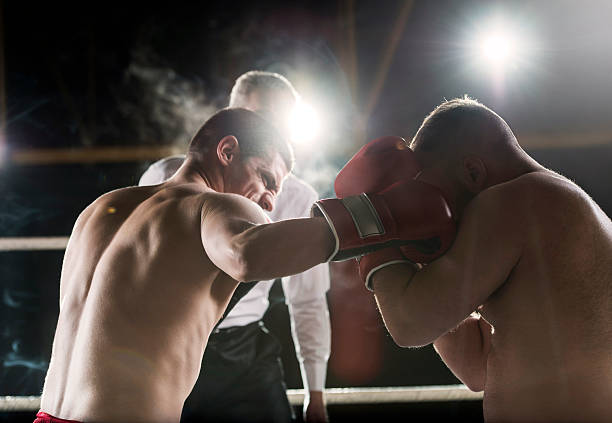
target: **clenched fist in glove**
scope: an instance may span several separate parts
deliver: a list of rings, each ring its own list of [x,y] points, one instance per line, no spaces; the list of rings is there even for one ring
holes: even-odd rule
[[[413,153],[401,137],[384,137],[368,143],[345,165],[336,178],[335,187],[337,198],[318,201],[313,208],[313,215],[324,215],[336,239],[336,248],[328,260],[337,261],[353,258],[384,249],[389,256],[387,261],[384,253],[378,253],[375,260],[367,256],[360,259],[360,271],[367,284],[368,275],[372,273],[368,266],[379,268],[389,262],[395,262],[403,258],[416,263],[427,263],[440,255],[449,248],[454,238],[456,225],[449,206],[441,191],[434,186],[414,179],[421,169]],[[398,247],[401,253],[393,249],[387,247]]]

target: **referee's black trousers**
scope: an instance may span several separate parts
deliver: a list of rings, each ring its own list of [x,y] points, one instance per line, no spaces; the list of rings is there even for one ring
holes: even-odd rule
[[[249,325],[215,330],[210,337],[206,348],[198,381],[185,403],[181,420],[186,423],[191,422],[239,423],[246,422],[287,423],[293,421],[293,411],[288,401],[282,366],[280,359],[280,345],[274,336],[270,334],[260,320]]]

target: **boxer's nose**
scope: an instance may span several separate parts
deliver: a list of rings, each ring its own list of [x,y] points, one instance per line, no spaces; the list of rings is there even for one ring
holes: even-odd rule
[[[260,206],[265,210],[269,212],[273,211],[274,207],[274,198],[270,193],[266,192],[261,196],[259,203]]]

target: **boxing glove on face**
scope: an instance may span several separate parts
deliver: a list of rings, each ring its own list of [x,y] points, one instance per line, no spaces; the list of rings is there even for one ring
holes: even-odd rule
[[[324,215],[336,237],[337,247],[329,260],[341,260],[359,256],[359,272],[367,287],[371,290],[371,275],[377,270],[390,264],[401,262],[426,263],[441,255],[450,247],[455,233],[455,223],[443,195],[434,187],[414,181],[413,184],[394,186],[398,183],[412,181],[422,169],[404,139],[390,136],[377,139],[369,143],[351,158],[339,173],[335,182],[336,199],[320,201],[313,208],[313,214]],[[375,209],[377,203],[382,210]]]
[[[416,263],[427,263],[440,255],[449,248],[455,235],[456,225],[449,206],[440,190],[433,186],[413,179],[408,179],[397,182],[379,193],[352,195],[342,198],[319,200],[313,208],[313,215],[324,215],[336,239],[336,248],[328,260],[339,261],[353,258],[388,247],[401,247],[402,253],[406,258]]]

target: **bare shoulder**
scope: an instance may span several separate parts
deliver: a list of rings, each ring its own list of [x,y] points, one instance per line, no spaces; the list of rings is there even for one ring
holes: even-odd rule
[[[569,220],[576,219],[580,220],[591,219],[610,221],[590,196],[584,190],[571,180],[557,173],[550,171],[540,171],[526,174],[509,183],[512,187],[517,196],[522,196],[528,205],[531,214],[539,214],[549,219]]]
[[[568,204],[572,202],[593,202],[588,195],[572,181],[552,171],[538,171],[525,174],[504,183],[493,186],[479,194],[474,201],[474,206],[480,208],[495,208],[497,212],[503,215],[519,215],[523,211],[532,216],[540,212],[549,213],[552,206],[559,204]]]
[[[132,215],[137,208],[141,210],[150,209],[157,203],[169,200],[175,200],[186,197],[192,197],[202,193],[202,189],[198,190],[189,187],[179,190],[165,188],[162,184],[157,186],[135,186],[122,188],[107,192],[98,197],[81,212],[76,221],[74,229],[78,229],[82,227],[90,221],[97,221],[98,217],[104,219],[104,226],[110,228],[110,222],[107,217],[113,216],[112,222],[119,223]]]
[[[75,228],[81,225],[98,212],[101,212],[109,214],[114,214],[117,210],[117,205],[122,203],[124,199],[131,195],[135,187],[130,187],[126,188],[121,188],[103,194],[97,198],[84,209],[79,215],[75,224]]]
[[[612,251],[612,221],[586,192],[574,182],[552,171],[539,171],[523,175],[513,180],[488,189],[477,204],[482,208],[488,208],[503,217],[498,227],[510,237],[516,234],[525,246],[529,243],[532,252],[541,257],[546,254],[551,258],[562,257],[564,261],[579,266],[588,263],[595,265],[593,257],[598,256],[600,260],[609,262]],[[566,243],[567,239],[571,239],[572,243]]]
[[[530,196],[525,192],[533,188],[528,188],[529,182],[522,180],[521,177],[510,181],[492,186],[479,193],[467,206],[463,216],[462,220],[474,221],[480,228],[484,222],[497,227],[495,231],[508,229],[512,230],[522,227],[522,217],[523,211],[530,209]]]
[[[567,178],[553,171],[545,170],[525,174],[506,184],[512,186],[530,195],[535,195],[539,199],[551,200],[556,198],[568,200],[572,198],[586,200],[591,200],[587,193],[574,182]]]
[[[539,171],[525,174],[506,182],[492,186],[481,192],[468,204],[461,219],[460,227],[466,232],[475,233],[489,233],[488,239],[494,234],[496,238],[503,239],[521,249],[526,233],[532,230],[534,226],[549,226],[551,211],[564,212],[568,198],[587,197],[581,189],[565,178],[550,171]]]
[[[269,221],[263,210],[257,204],[243,196],[230,193],[222,193],[211,191],[201,194],[202,206],[202,220],[219,218],[228,219],[233,218],[243,220],[257,224],[266,223]]]

